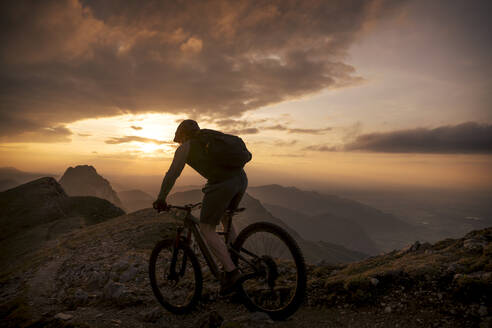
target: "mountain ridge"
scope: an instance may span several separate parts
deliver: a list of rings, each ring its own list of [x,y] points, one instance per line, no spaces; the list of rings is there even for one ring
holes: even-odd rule
[[[381,211],[377,209],[355,201],[333,195],[327,195],[314,191],[304,191],[294,187],[284,187],[276,184],[263,186],[249,187],[248,192],[265,203],[280,206],[312,216],[329,214],[333,217],[343,220],[348,219],[358,224],[376,245],[378,249],[385,251],[389,251],[403,247],[407,244],[419,239],[419,234],[417,228],[399,219],[395,216]]]
[[[110,218],[122,215],[124,211],[105,200],[90,196],[83,196],[71,197],[67,195],[62,187],[53,177],[43,177],[0,193],[0,222],[3,228],[0,233],[0,262],[6,266],[23,260],[23,256],[44,245],[47,241],[55,239],[62,234],[94,224],[98,223]]]
[[[43,173],[30,172],[26,172],[18,169],[14,167],[0,167],[0,191],[4,191],[25,183],[41,177],[54,177],[55,175]]]
[[[340,219],[329,214],[312,216],[276,205],[264,203],[265,208],[275,216],[281,219],[294,229],[306,239],[314,241],[325,241],[334,243],[348,248],[354,250],[371,255],[375,255],[381,252],[370,238],[365,232],[363,228],[349,219]]]
[[[125,190],[117,192],[117,194],[123,205],[129,212],[131,212],[146,208],[152,207],[152,204],[155,198],[143,191],[139,189],[132,189],[130,190]]]

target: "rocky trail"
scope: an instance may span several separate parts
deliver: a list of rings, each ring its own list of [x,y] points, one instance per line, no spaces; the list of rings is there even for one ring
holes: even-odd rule
[[[490,307],[492,291],[492,228],[474,232],[459,240],[445,240],[433,245],[416,243],[408,248],[347,265],[308,265],[308,296],[303,307],[287,321],[275,322],[263,313],[249,313],[234,297],[218,298],[218,283],[204,270],[204,289],[201,302],[197,310],[188,315],[173,315],[159,306],[150,289],[147,269],[150,252],[157,241],[174,233],[175,221],[166,214],[157,215],[153,210],[147,209],[119,217],[72,232],[52,241],[29,257],[29,262],[9,272],[1,272],[1,327],[293,327],[297,328],[310,327],[490,327],[492,323]]]

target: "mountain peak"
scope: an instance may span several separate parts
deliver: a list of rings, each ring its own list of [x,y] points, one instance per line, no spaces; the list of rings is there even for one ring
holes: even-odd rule
[[[62,176],[59,182],[68,195],[73,196],[93,196],[105,199],[117,206],[121,208],[122,206],[121,201],[112,187],[109,181],[104,178],[103,176],[99,175],[94,167],[90,165],[79,165],[74,167],[69,167]]]
[[[97,171],[96,170],[93,166],[89,165],[78,165],[74,167],[69,167],[64,174],[64,175],[68,173],[72,174],[77,173],[81,174],[82,173],[98,175]]]

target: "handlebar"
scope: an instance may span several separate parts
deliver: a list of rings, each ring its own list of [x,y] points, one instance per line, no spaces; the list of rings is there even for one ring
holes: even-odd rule
[[[195,208],[200,206],[203,203],[199,202],[198,203],[192,204],[187,204],[183,206],[169,205],[168,204],[168,208],[172,209],[172,208],[184,210],[191,210]]]

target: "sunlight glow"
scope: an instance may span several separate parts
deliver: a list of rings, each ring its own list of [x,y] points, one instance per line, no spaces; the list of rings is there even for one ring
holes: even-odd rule
[[[164,114],[147,114],[131,115],[127,114],[113,117],[83,120],[72,123],[67,127],[74,132],[72,139],[72,146],[76,147],[83,152],[84,150],[89,153],[108,154],[135,152],[141,157],[167,157],[172,156],[176,145],[172,142],[175,130],[180,117],[176,115]]]

